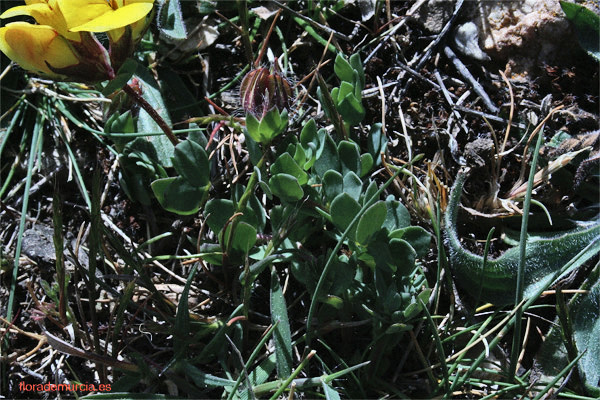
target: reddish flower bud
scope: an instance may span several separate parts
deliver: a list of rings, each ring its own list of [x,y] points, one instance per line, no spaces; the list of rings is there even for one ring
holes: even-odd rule
[[[241,83],[240,94],[242,106],[246,112],[251,114],[259,120],[263,118],[270,109],[276,108],[280,111],[289,109],[292,92],[289,82],[279,73],[276,62],[274,67],[271,71],[267,68],[260,68],[252,70],[246,74]]]

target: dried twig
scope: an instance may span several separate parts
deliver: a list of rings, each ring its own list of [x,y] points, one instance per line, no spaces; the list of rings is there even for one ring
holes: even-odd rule
[[[500,110],[494,105],[482,86],[473,76],[465,65],[448,46],[444,46],[444,53],[453,64],[461,76],[468,80],[471,85],[473,89],[481,98],[486,107],[491,113],[496,113]]]

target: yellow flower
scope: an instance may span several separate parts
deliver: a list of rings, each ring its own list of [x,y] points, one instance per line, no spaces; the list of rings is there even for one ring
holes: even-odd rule
[[[105,32],[128,26],[143,19],[149,14],[153,7],[154,0],[62,0],[61,4],[64,16],[70,31],[75,32],[87,31],[88,32]]]
[[[153,10],[154,0],[61,0],[62,11],[70,32],[106,32],[109,38],[110,56],[114,69],[117,70],[130,55],[146,30],[149,20],[147,16]]]
[[[74,80],[88,82],[94,82],[114,78],[115,72],[130,55],[147,27],[147,16],[153,8],[153,0],[25,0],[25,5],[14,7],[3,13],[0,18],[11,18],[17,16],[29,16],[34,18],[38,25],[21,22],[10,23],[0,29],[0,50],[25,69],[57,80]],[[110,47],[110,55],[95,37],[91,32],[108,32]]]
[[[42,25],[34,25],[23,22],[14,22],[0,29],[0,50],[6,54],[9,58],[19,64],[22,68],[53,79],[61,80],[67,78],[66,75],[53,71],[80,63],[78,57],[69,45],[66,39],[50,26]]]

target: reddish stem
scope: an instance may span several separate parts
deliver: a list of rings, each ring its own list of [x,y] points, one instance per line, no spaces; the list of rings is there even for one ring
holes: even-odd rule
[[[122,90],[129,95],[131,99],[141,106],[160,127],[174,146],[175,146],[180,142],[174,134],[172,130],[166,122],[150,104],[136,91],[127,84],[123,86]]]

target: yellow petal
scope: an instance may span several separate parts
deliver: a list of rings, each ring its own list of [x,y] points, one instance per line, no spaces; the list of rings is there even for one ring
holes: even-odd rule
[[[82,25],[108,12],[113,11],[108,1],[104,0],[61,0],[61,9],[67,24],[68,28],[71,28]]]
[[[71,31],[76,32],[82,31],[95,32],[104,32],[115,29],[124,27],[134,23],[142,19],[151,11],[153,4],[151,3],[134,3],[104,14],[92,20],[85,24],[71,28]]]
[[[86,31],[91,32],[104,32],[126,26],[138,21],[145,17],[151,10],[153,6],[153,0],[129,0],[126,4],[123,0],[110,2],[103,0],[63,0],[61,6],[68,26],[72,32]],[[110,6],[113,4],[114,8]]]
[[[48,64],[55,68],[62,68],[78,64],[79,61],[66,41],[56,30],[49,26],[41,25],[34,25],[23,22],[11,23],[0,29],[0,50],[6,54],[9,58],[17,63],[23,68],[32,72],[56,79],[61,79],[65,77],[55,73],[48,67]]]
[[[28,0],[28,4],[24,6],[20,6],[14,7],[4,12],[0,17],[1,18],[10,18],[16,16],[31,16],[41,25],[47,25],[52,27],[69,40],[80,41],[80,34],[69,32],[67,28],[66,22],[56,1],[57,0],[51,0],[49,4],[44,0]]]

